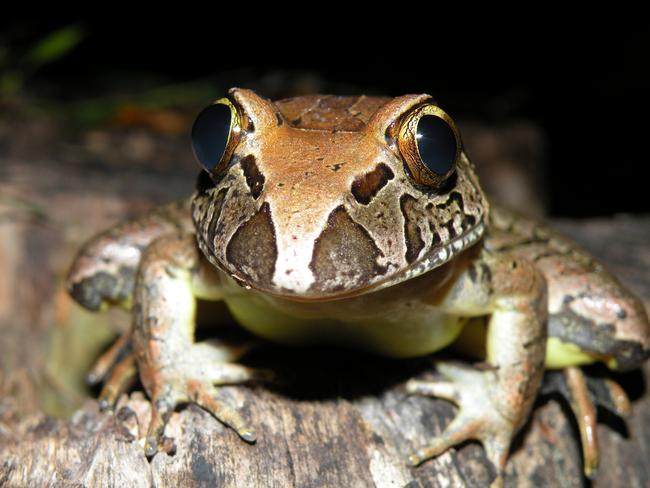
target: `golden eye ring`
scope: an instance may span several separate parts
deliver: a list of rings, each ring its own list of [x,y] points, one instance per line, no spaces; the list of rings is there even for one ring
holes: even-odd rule
[[[228,98],[222,98],[217,100],[200,112],[194,122],[191,132],[192,149],[196,158],[205,171],[214,176],[220,173],[225,167],[239,141],[241,133],[241,117],[237,108]]]
[[[407,115],[401,122],[398,134],[398,147],[411,175],[417,183],[438,189],[454,172],[461,154],[462,146],[459,130],[453,120],[446,112],[436,105],[428,104],[418,107]]]

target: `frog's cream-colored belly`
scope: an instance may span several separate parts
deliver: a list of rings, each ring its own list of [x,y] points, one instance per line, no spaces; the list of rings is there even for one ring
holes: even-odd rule
[[[465,321],[461,318],[443,313],[431,306],[412,307],[407,304],[397,307],[389,314],[370,313],[362,308],[356,310],[345,305],[345,301],[316,303],[276,302],[272,298],[245,294],[225,298],[225,302],[238,323],[255,335],[286,345],[333,345],[361,349],[392,357],[408,357],[424,355],[440,350],[451,343],[459,334]]]

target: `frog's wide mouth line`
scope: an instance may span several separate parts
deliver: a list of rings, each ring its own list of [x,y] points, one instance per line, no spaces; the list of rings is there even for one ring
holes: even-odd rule
[[[321,302],[341,300],[375,292],[419,276],[443,265],[462,252],[474,245],[483,237],[486,227],[481,218],[475,226],[467,230],[440,248],[433,249],[409,267],[383,279],[364,287],[327,294],[286,294],[270,289],[258,287],[244,279],[234,276],[228,272],[229,276],[245,288],[260,291],[271,296],[296,302]]]
[[[416,277],[441,266],[448,262],[454,257],[472,246],[483,237],[485,230],[485,226],[481,218],[475,226],[469,229],[438,249],[433,249],[411,265],[411,266],[394,275],[389,277],[362,290],[364,292],[372,291],[374,292]]]

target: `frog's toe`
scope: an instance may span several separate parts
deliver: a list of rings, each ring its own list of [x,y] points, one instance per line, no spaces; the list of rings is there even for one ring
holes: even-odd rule
[[[99,397],[100,410],[105,410],[114,406],[120,395],[126,391],[135,381],[137,376],[137,370],[135,364],[135,358],[133,353],[129,353],[119,361],[112,369],[108,378],[103,387]]]
[[[122,358],[130,353],[132,349],[131,334],[130,330],[121,335],[110,347],[107,351],[103,353],[95,363],[86,377],[86,382],[90,385],[94,385],[99,383],[107,377],[114,367]]]
[[[153,457],[157,452],[169,452],[175,449],[172,440],[164,436],[164,430],[174,410],[179,404],[189,402],[194,403],[210,413],[221,422],[233,429],[242,439],[248,442],[256,442],[256,433],[247,423],[236,409],[218,397],[218,388],[209,382],[195,379],[187,379],[183,388],[176,387],[174,381],[159,389],[158,395],[152,395],[151,408],[151,416],[145,440],[145,455],[149,458]],[[225,372],[218,377],[226,383],[246,381],[235,365],[225,364],[221,366]],[[253,376],[249,375],[245,379],[249,379]],[[234,373],[240,375],[235,378]]]
[[[425,461],[441,454],[450,448],[469,440],[478,440],[483,444],[487,457],[497,470],[497,478],[501,477],[508,457],[509,447],[517,428],[514,422],[499,413],[499,405],[492,401],[492,397],[496,380],[494,372],[490,370],[482,371],[449,363],[436,364],[438,371],[445,376],[445,380],[422,381],[410,380],[406,386],[407,392],[445,399],[457,405],[459,409],[458,414],[441,435],[435,438],[432,443],[419,449],[409,457],[409,464],[418,465]]]
[[[244,420],[237,410],[222,400],[217,398],[218,394],[215,388],[198,382],[191,382],[188,386],[188,392],[192,401],[209,412],[226,425],[230,427],[244,440],[251,443],[256,441],[256,433]]]

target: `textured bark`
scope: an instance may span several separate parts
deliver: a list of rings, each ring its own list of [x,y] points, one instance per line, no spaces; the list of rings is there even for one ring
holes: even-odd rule
[[[150,205],[186,195],[193,185],[194,171],[181,168],[156,171],[136,166],[119,169],[62,164],[55,166],[4,159],[0,164],[0,359],[0,486],[350,486],[355,487],[486,486],[493,477],[480,445],[469,443],[415,469],[404,464],[406,455],[441,431],[453,416],[454,408],[444,401],[404,395],[403,384],[410,376],[431,374],[429,359],[394,361],[348,351],[262,348],[249,356],[248,363],[273,369],[283,381],[279,384],[227,387],[222,392],[234,404],[243,405],[243,414],[258,431],[258,443],[250,446],[198,407],[184,407],[174,414],[166,433],[177,442],[175,455],[158,454],[150,463],[144,458],[139,429],[145,427],[150,405],[138,390],[121,400],[115,413],[100,413],[91,396],[66,420],[43,413],[73,411],[84,392],[80,387],[83,374],[111,334],[113,324],[128,324],[124,315],[97,316],[80,311],[61,290],[62,276],[81,240],[123,218],[137,214]],[[577,433],[565,407],[554,399],[541,400],[514,446],[505,481],[508,486],[584,486]],[[613,419],[599,426],[602,462],[595,486],[650,486],[650,396],[647,392],[650,366],[620,377],[633,399],[634,412],[626,429]],[[646,301],[650,298],[650,218],[622,218],[557,224],[589,248]]]

